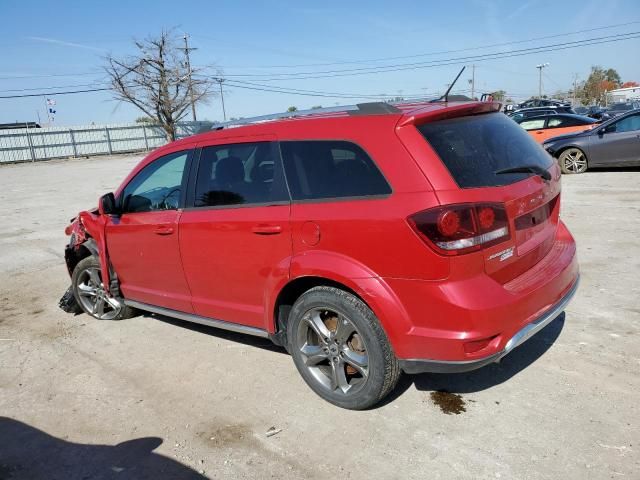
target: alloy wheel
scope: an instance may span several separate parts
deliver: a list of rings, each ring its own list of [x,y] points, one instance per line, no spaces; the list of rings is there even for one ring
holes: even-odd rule
[[[117,317],[122,308],[121,303],[107,294],[101,279],[100,269],[95,267],[88,267],[79,274],[77,284],[77,291],[79,300],[85,311],[97,319],[106,320],[111,320]]]
[[[580,150],[576,148],[571,148],[564,153],[562,161],[563,162],[564,170],[570,173],[583,173],[587,168],[587,160],[585,154]]]
[[[366,346],[363,338],[349,318],[343,314],[334,310],[323,308],[314,308],[306,312],[298,326],[296,342],[296,346],[302,355],[304,365],[313,378],[325,389],[335,394],[347,396],[359,392],[365,384],[369,374],[369,361]]]

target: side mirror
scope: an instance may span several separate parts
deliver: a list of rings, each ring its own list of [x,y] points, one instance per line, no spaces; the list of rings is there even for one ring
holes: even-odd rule
[[[102,196],[99,201],[99,213],[102,215],[118,215],[119,213],[117,208],[114,194],[110,192]]]

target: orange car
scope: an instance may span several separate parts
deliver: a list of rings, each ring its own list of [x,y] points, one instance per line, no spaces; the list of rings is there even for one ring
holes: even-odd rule
[[[531,117],[523,119],[517,122],[538,142],[541,143],[549,138],[565,134],[577,132],[590,129],[599,124],[598,121],[589,117],[572,114],[555,114],[550,115]]]

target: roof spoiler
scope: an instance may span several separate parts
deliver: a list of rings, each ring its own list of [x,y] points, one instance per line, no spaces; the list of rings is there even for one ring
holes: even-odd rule
[[[454,105],[444,105],[440,108],[425,108],[414,111],[399,120],[398,127],[402,127],[408,125],[417,125],[431,121],[441,120],[463,116],[473,115],[500,111],[502,106],[500,102],[467,102]]]

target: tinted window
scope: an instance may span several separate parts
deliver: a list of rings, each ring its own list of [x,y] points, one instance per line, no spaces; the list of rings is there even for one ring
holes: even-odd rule
[[[566,119],[561,118],[557,117],[553,117],[555,118],[550,118],[548,122],[548,128],[558,128],[563,127],[570,126]]]
[[[526,130],[544,129],[545,118],[542,119],[537,119],[527,120],[520,123],[520,126]]]
[[[498,113],[461,117],[452,119],[427,123],[418,127],[419,130],[437,153],[459,186],[464,188],[505,185],[521,180],[532,174],[526,173],[495,174],[494,171],[526,165],[537,165],[547,169],[552,165],[552,159],[520,126],[503,115]]]
[[[555,113],[557,113],[551,110],[537,110],[535,111],[523,112],[525,118],[534,116],[543,115],[547,115]]]
[[[343,141],[293,141],[280,143],[286,175],[292,198],[296,200],[383,195],[391,193],[391,188],[366,152],[354,143]]]
[[[615,131],[619,133],[624,132],[640,130],[640,115],[632,115],[621,120],[615,123]]]
[[[204,147],[201,152],[196,182],[196,187],[194,207],[248,204],[267,203],[289,200],[283,181],[276,143],[272,142],[261,142],[259,143],[246,143]]]
[[[181,193],[181,188],[188,152],[183,151],[160,157],[147,166],[134,177],[124,189],[122,197],[123,212],[130,213],[178,209]]]

